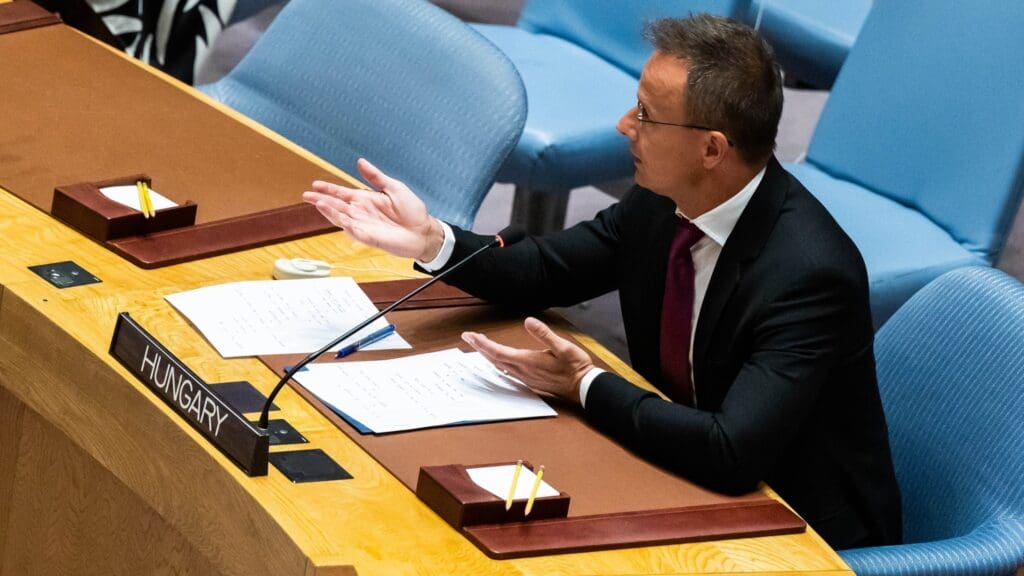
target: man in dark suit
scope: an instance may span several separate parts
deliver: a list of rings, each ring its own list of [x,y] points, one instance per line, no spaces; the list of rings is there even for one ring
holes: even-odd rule
[[[836,548],[895,543],[901,539],[900,501],[889,452],[886,425],[876,384],[866,271],[858,250],[826,211],[772,156],[782,104],[781,78],[768,46],[749,27],[717,17],[695,16],[684,20],[659,20],[648,29],[656,50],[640,78],[637,106],[620,119],[618,128],[631,142],[638,186],[613,206],[569,230],[482,255],[449,277],[451,283],[488,300],[527,309],[569,305],[619,288],[627,338],[635,369],[667,396],[668,400],[594,367],[588,354],[531,317],[525,327],[545,348],[538,350],[513,349],[472,332],[462,337],[498,367],[535,388],[581,404],[589,422],[643,456],[705,486],[727,493],[743,493],[765,480]],[[405,186],[360,160],[359,171],[381,194],[319,183],[304,198],[358,240],[419,261],[426,270],[439,270],[491,240],[438,222]]]

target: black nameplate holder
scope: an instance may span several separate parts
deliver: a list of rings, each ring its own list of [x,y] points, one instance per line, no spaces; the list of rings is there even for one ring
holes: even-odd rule
[[[236,410],[224,401],[201,379],[178,359],[165,347],[131,318],[127,312],[118,315],[109,353],[194,428],[205,437],[249,476],[262,476],[267,475],[269,444],[269,434],[248,421]]]

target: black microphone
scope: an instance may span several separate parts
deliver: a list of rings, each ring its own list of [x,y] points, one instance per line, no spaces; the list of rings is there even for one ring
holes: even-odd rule
[[[483,252],[494,247],[506,247],[519,242],[526,237],[525,231],[520,227],[512,225],[499,232],[491,242],[473,252],[451,267],[430,279],[426,282],[381,311],[368,318],[318,350],[309,354],[285,372],[283,376],[269,395],[263,407],[259,421],[259,427],[265,430],[268,426],[269,412],[275,398],[286,383],[305,366],[344,340],[350,337],[381,317],[389,313],[408,300],[457,269]]]

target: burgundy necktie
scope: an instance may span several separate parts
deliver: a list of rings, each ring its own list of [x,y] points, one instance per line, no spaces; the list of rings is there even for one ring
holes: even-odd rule
[[[660,362],[663,379],[667,389],[662,390],[677,402],[693,406],[694,397],[689,356],[695,291],[694,284],[694,265],[690,249],[704,234],[686,218],[680,218],[670,249],[661,317],[660,344]]]

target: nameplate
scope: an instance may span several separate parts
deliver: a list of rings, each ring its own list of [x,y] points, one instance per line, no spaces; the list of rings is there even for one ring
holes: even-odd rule
[[[218,397],[209,386],[126,313],[122,313],[118,316],[110,348],[110,354],[223,453],[227,456],[249,476],[263,476],[267,474],[269,435],[267,431],[260,430]]]

